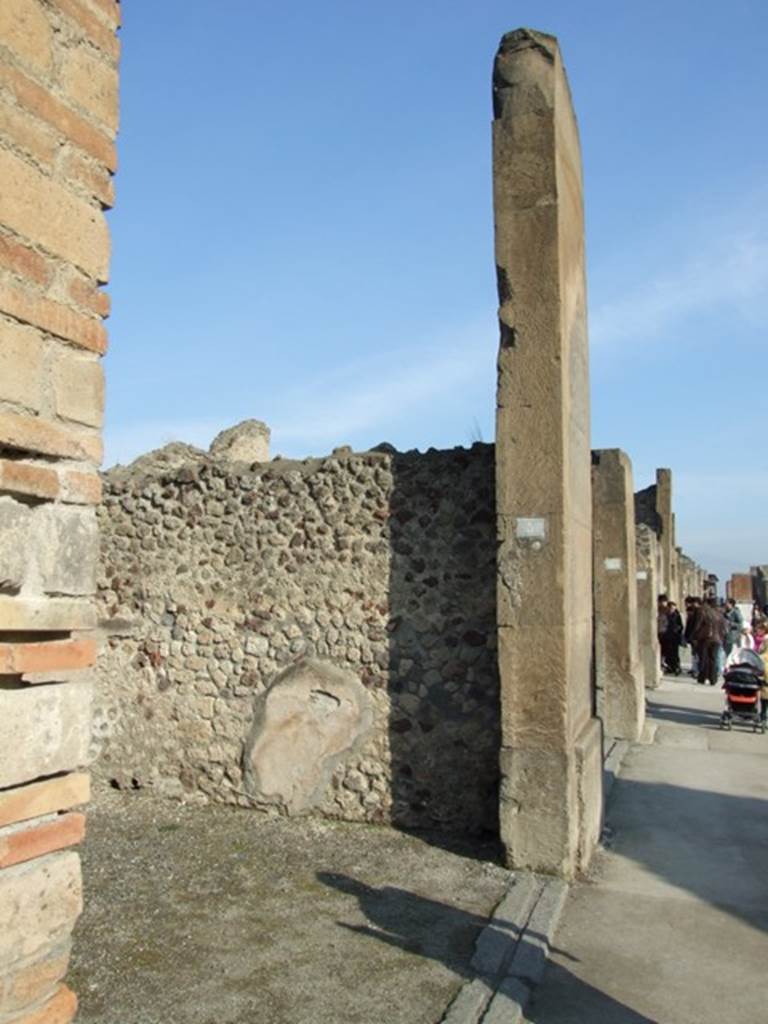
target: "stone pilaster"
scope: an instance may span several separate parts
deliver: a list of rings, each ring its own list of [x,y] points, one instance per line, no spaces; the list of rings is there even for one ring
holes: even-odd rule
[[[640,736],[645,718],[644,685],[638,647],[638,630],[634,506],[631,462],[627,455],[617,448],[592,452],[594,613],[595,617],[595,676],[597,692],[597,710],[608,736],[635,741]]]
[[[599,833],[602,806],[600,725],[593,713],[592,649],[592,558],[588,366],[581,161],[577,126],[558,44],[553,36],[522,29],[503,36],[494,67],[493,169],[500,338],[498,365],[496,468],[498,536],[498,615],[502,726],[500,823],[509,864],[568,876],[587,863]]]

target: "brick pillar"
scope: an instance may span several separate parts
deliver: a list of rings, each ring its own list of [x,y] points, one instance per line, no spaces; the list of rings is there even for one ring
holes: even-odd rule
[[[597,691],[597,710],[608,736],[635,741],[640,736],[645,719],[645,702],[642,670],[639,659],[634,504],[631,462],[627,455],[618,449],[593,451],[592,462],[594,554],[595,676]]]
[[[580,151],[577,128],[557,40],[541,33],[521,29],[503,36],[494,69],[493,167],[500,333],[497,404],[496,459],[498,537],[498,618],[502,721],[500,821],[509,865],[569,876],[588,861],[599,832],[602,803],[600,726],[594,715],[591,670],[592,628],[592,554],[587,331]]]
[[[71,931],[81,908],[80,862],[73,848],[84,835],[83,805],[89,797],[89,778],[81,769],[88,761],[91,691],[88,669],[96,657],[94,595],[97,548],[95,506],[100,499],[99,466],[104,389],[100,358],[106,347],[105,318],[110,302],[99,286],[107,281],[110,242],[103,209],[111,205],[117,122],[118,4],[112,0],[2,0],[0,7],[0,439],[0,923],[0,1021],[67,1024],[74,1016],[77,998],[62,982],[67,969]]]

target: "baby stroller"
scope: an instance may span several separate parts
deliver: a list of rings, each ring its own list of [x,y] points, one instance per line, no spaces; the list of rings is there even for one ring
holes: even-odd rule
[[[731,729],[734,718],[739,719],[752,724],[754,732],[766,733],[766,723],[760,712],[760,691],[763,684],[765,668],[762,658],[749,648],[741,648],[732,664],[725,670],[723,687],[726,699],[726,706],[721,716],[720,728]]]

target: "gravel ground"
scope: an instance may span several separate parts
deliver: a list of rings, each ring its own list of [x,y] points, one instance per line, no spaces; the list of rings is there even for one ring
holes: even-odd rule
[[[97,792],[89,814],[88,837],[82,851],[87,906],[78,926],[70,982],[81,997],[80,1024],[401,1024],[435,1024],[466,977],[477,933],[504,892],[509,874],[495,862],[496,847],[447,844],[378,827],[274,818],[226,807],[194,807],[159,801],[143,793]]]

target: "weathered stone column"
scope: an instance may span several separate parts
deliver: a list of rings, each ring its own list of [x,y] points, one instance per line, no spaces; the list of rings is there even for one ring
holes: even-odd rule
[[[597,710],[608,736],[635,741],[639,738],[644,723],[645,711],[644,687],[638,647],[634,504],[631,462],[626,454],[616,448],[592,452],[592,467],[595,676],[597,692]]]
[[[672,509],[672,482],[670,469],[661,468],[656,471],[656,488],[655,493],[656,511],[659,523],[660,561],[661,568],[659,584],[661,592],[667,593],[669,597],[673,598],[671,591],[673,584],[673,558],[675,546],[674,527]]]
[[[644,524],[636,524],[636,564],[639,654],[646,688],[653,689],[659,686],[661,678],[659,645],[657,627],[658,565],[658,543],[656,535],[650,527]]]
[[[568,876],[588,862],[599,833],[602,806],[600,725],[593,713],[592,650],[591,509],[588,370],[581,163],[577,126],[556,38],[524,29],[504,35],[495,61],[493,147],[496,261],[500,306],[496,449],[498,539],[498,609],[502,726],[500,822],[509,864]]]

